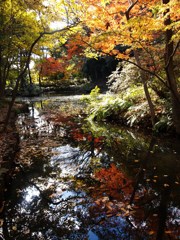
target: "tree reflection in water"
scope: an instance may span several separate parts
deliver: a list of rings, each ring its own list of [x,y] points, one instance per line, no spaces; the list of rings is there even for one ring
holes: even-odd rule
[[[1,235],[6,239],[29,240],[38,239],[63,240],[72,239],[107,240],[112,239],[116,240],[123,239],[130,240],[143,239],[178,239],[179,235],[180,216],[179,199],[179,169],[180,145],[179,141],[152,139],[146,136],[105,124],[85,123],[80,123],[81,118],[74,118],[62,112],[58,113],[57,109],[52,109],[50,103],[46,102],[47,105],[43,105],[43,112],[40,113],[32,107],[30,115],[21,115],[18,122],[18,127],[21,134],[21,149],[17,158],[17,165],[11,186],[8,190],[7,195],[6,207],[3,214],[3,226]]]

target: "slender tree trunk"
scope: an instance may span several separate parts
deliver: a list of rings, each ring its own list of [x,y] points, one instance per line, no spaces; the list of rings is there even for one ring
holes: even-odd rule
[[[9,106],[7,114],[5,121],[4,129],[2,130],[6,131],[7,126],[9,122],[10,117],[12,109],[13,106],[15,101],[18,89],[22,79],[29,65],[32,52],[33,49],[36,44],[41,38],[44,34],[40,34],[38,38],[33,42],[28,53],[27,60],[23,70],[21,72],[17,78],[15,88],[14,87],[12,98],[10,103]]]
[[[2,50],[0,45],[0,99],[4,98],[5,94],[5,86],[3,76],[3,69],[2,54]]]
[[[178,92],[177,83],[174,72],[174,68],[173,57],[175,53],[174,50],[174,43],[172,40],[173,34],[173,30],[170,28],[169,30],[168,27],[165,33],[166,40],[165,53],[164,58],[165,56],[165,68],[167,79],[168,85],[170,89],[171,93],[172,111],[173,115],[173,119],[175,128],[178,135],[180,135],[180,93]],[[171,23],[171,21],[169,13],[170,9],[169,10],[168,8],[164,14],[165,18],[164,23],[165,26],[169,26]],[[171,1],[169,0],[162,0],[162,1],[163,4],[167,4]]]
[[[28,66],[28,70],[29,80],[30,85],[32,85],[32,80],[31,73],[30,66]]]
[[[4,79],[3,80],[0,76],[0,99],[3,99],[5,96],[5,89],[6,85]]]
[[[147,77],[145,72],[141,70],[140,69],[141,80],[143,84],[144,91],[148,104],[150,112],[152,125],[153,127],[155,123],[155,113],[154,106],[152,102],[151,98],[147,84]],[[138,51],[134,51],[135,58],[138,65],[139,66],[141,67],[141,63],[139,58]]]

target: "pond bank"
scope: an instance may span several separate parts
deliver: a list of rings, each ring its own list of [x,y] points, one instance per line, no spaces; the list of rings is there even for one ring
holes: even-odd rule
[[[6,132],[2,132],[2,130],[4,126],[4,120],[6,116],[8,108],[8,102],[4,102],[0,107],[0,113],[1,111],[0,118],[0,169],[0,215],[3,211],[4,205],[5,192],[9,184],[11,176],[11,173],[14,166],[14,160],[17,152],[19,148],[19,135],[16,128],[15,124],[17,117],[18,113],[24,111],[26,107],[24,105],[20,104],[15,104],[12,111],[8,127],[7,128]]]

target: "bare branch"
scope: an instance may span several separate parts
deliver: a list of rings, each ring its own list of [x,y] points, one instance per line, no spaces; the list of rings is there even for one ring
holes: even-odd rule
[[[130,18],[129,16],[130,12],[135,5],[137,4],[138,0],[136,0],[134,3],[131,1],[130,0],[131,4],[125,13],[127,20],[131,19]]]

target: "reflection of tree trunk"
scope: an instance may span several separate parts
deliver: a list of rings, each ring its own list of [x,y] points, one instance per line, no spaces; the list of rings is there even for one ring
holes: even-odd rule
[[[149,147],[146,157],[145,157],[142,165],[137,176],[136,182],[134,186],[134,189],[131,196],[130,200],[130,204],[132,204],[133,203],[136,192],[138,189],[139,184],[143,179],[144,174],[144,170],[142,169],[145,169],[147,164],[147,162],[149,159],[149,157],[151,153],[150,153],[153,149],[154,146],[156,142],[155,138],[152,137]]]
[[[94,138],[92,134],[92,139],[90,143],[91,153],[91,157],[94,157],[95,156],[94,151],[95,148],[94,143]]]
[[[4,219],[3,224],[3,237],[7,240],[12,240],[12,237],[10,237],[8,229],[7,220],[6,222],[6,218],[7,217],[3,216],[3,221]]]
[[[157,233],[156,240],[163,240],[163,238],[165,230],[166,225],[167,213],[168,202],[171,190],[169,189],[171,188],[166,188],[168,189],[164,189],[161,193],[161,199],[159,207],[159,215],[158,213],[159,221]]]
[[[34,113],[34,103],[32,101],[31,105],[32,115],[33,120],[35,118]]]
[[[41,109],[43,109],[43,101],[41,99],[40,103],[41,105]]]

